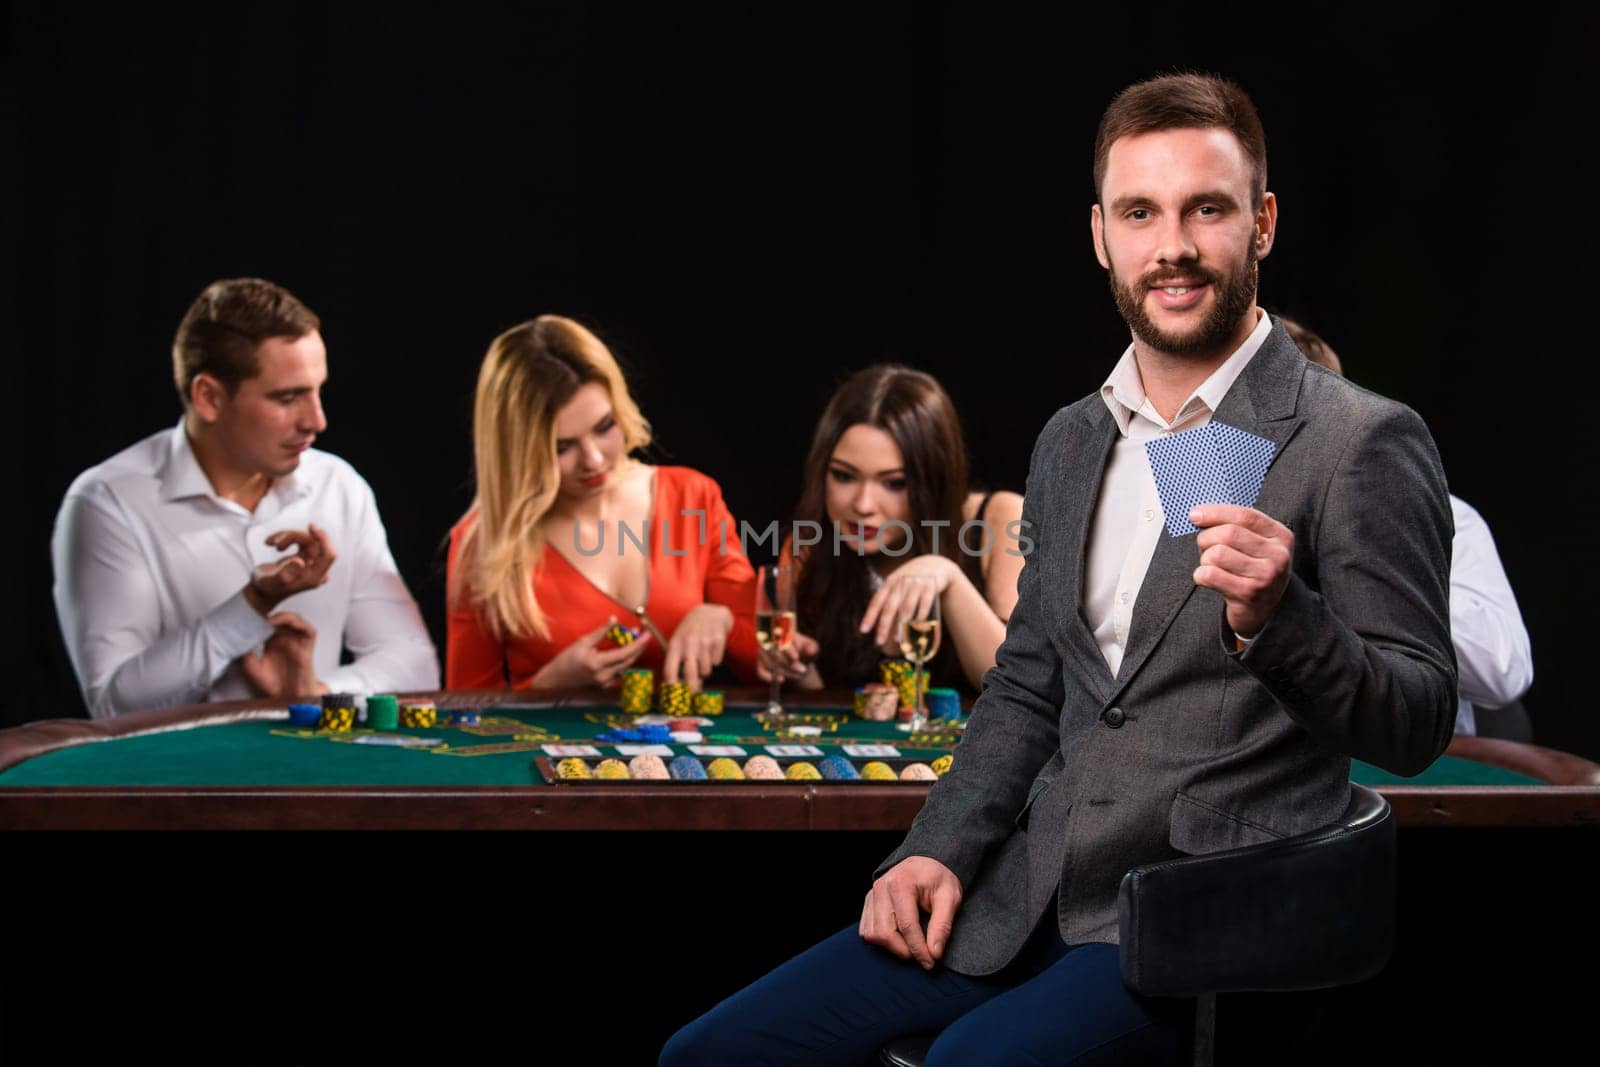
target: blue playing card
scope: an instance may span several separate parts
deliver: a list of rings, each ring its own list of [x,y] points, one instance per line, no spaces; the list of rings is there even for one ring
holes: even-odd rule
[[[1276,448],[1272,440],[1214,421],[1205,426],[1147,442],[1145,448],[1170,534],[1178,537],[1198,530],[1188,519],[1190,509],[1200,504],[1228,503],[1251,508],[1258,497]]]
[[[1215,428],[1214,435],[1226,463],[1231,469],[1234,482],[1233,494],[1228,502],[1244,507],[1254,507],[1275,453],[1275,444],[1270,440],[1226,424],[1214,422],[1207,425]]]

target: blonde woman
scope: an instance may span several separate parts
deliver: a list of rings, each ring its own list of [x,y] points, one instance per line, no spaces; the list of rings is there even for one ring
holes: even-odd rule
[[[649,465],[633,457],[652,437],[612,354],[594,334],[573,320],[548,314],[512,328],[493,340],[479,374],[474,417],[477,496],[450,536],[446,684],[450,688],[546,688],[608,685],[630,666],[654,668],[660,681],[684,681],[695,686],[726,658],[742,679],[754,680],[758,652],[753,625],[754,573],[741,548],[738,529],[714,480],[690,468]],[[612,622],[640,631],[640,638],[619,648],[604,637]]]

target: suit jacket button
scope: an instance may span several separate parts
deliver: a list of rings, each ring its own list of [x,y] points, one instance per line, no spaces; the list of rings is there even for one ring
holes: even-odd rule
[[[1113,729],[1119,728],[1125,723],[1125,715],[1121,708],[1113,707],[1104,712],[1102,718],[1106,725]]]

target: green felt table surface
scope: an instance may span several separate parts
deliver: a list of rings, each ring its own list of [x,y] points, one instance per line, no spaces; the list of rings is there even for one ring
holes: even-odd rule
[[[603,757],[619,755],[614,745],[593,738],[610,727],[631,725],[632,719],[616,707],[502,706],[482,707],[479,726],[330,733],[294,727],[286,721],[239,722],[163,731],[82,744],[38,755],[0,773],[0,788],[52,786],[285,786],[308,785],[511,786],[545,783],[536,762],[547,744],[593,744]],[[840,754],[844,744],[893,744],[903,760],[929,760],[950,750],[960,737],[945,724],[933,723],[927,733],[909,736],[890,724],[861,721],[839,708],[792,706],[782,722],[758,721],[757,706],[733,706],[703,729],[706,744],[738,744],[751,756],[766,751],[765,745],[813,744],[826,755]],[[1352,765],[1352,780],[1369,785],[1529,786],[1543,784],[1537,779],[1475,761],[1444,756],[1417,778],[1400,778],[1358,761]],[[387,736],[439,738],[441,744],[430,748],[386,747],[359,742],[360,737]],[[799,723],[822,728],[819,736],[794,735],[786,728]],[[674,754],[689,754],[689,745],[674,743]],[[852,758],[858,767],[868,758]]]

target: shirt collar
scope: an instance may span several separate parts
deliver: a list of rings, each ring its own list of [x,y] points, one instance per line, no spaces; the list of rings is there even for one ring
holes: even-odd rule
[[[194,454],[187,437],[184,419],[180,418],[176,427],[171,431],[167,458],[159,474],[161,500],[167,502],[198,496],[214,496],[213,488]]]
[[[170,434],[167,458],[159,474],[161,500],[168,502],[200,496],[208,497],[229,508],[239,509],[237,504],[217,496],[209,479],[200,465],[187,436],[184,419],[181,418]],[[278,505],[285,505],[311,492],[313,487],[296,471],[275,479],[267,495],[276,498]]]
[[[1257,310],[1258,320],[1250,335],[1188,398],[1170,424],[1164,421],[1145,395],[1131,342],[1101,388],[1101,396],[1123,436],[1128,436],[1130,423],[1135,416],[1142,416],[1161,429],[1175,429],[1202,412],[1214,413],[1231,387],[1271,332],[1272,317]]]

